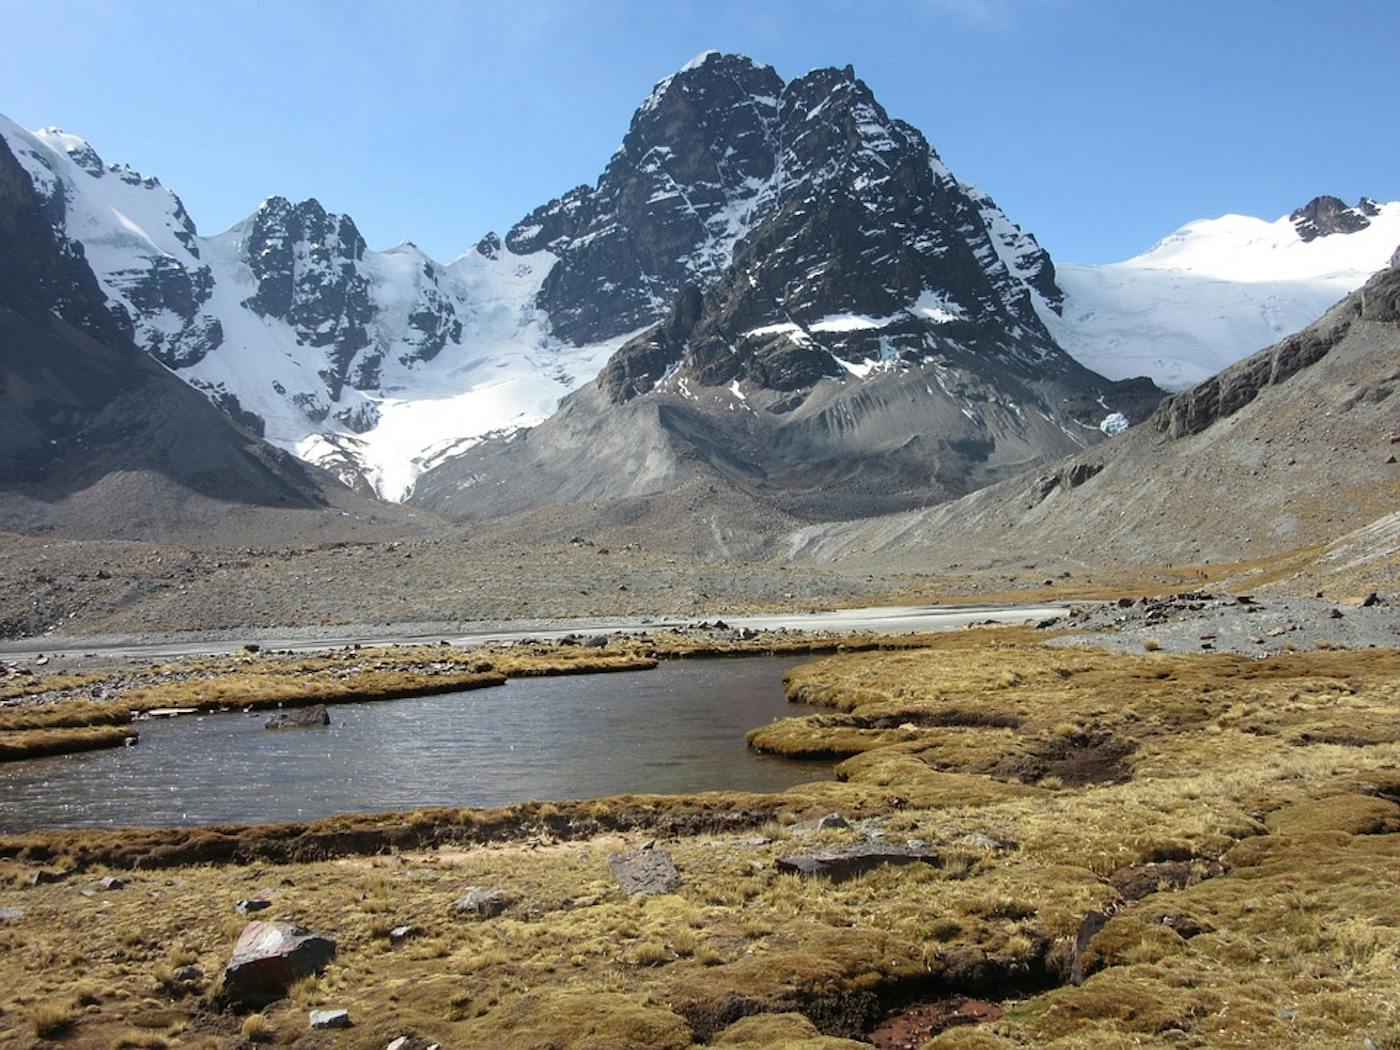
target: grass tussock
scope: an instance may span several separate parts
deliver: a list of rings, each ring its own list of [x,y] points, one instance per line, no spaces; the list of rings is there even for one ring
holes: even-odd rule
[[[32,1007],[28,1014],[30,1028],[35,1036],[45,1039],[59,1037],[69,1032],[77,1023],[79,1012],[76,1002],[71,999],[64,999],[41,1002]]]
[[[126,746],[128,741],[138,739],[139,735],[134,729],[115,726],[95,726],[74,728],[46,729],[0,733],[0,762],[13,761],[116,747]]]

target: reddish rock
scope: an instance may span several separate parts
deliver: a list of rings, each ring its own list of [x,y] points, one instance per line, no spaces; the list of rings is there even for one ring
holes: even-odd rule
[[[322,972],[336,953],[335,940],[291,923],[253,921],[245,927],[224,970],[223,993],[228,1000],[242,1002],[265,1002],[281,997],[296,980]]]

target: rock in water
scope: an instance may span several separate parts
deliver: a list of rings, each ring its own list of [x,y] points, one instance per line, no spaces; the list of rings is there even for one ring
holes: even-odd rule
[[[266,729],[302,728],[328,726],[331,720],[325,705],[318,704],[279,712],[271,717],[265,724]]]
[[[609,869],[627,897],[638,894],[656,895],[674,892],[682,886],[682,880],[670,854],[650,844],[640,848],[617,854],[610,854],[608,859]]]
[[[823,876],[835,881],[843,881],[880,866],[888,864],[899,865],[922,863],[938,866],[941,862],[938,854],[927,850],[906,846],[869,845],[817,851],[777,858],[776,866],[779,871],[809,876]]]
[[[503,891],[479,886],[470,886],[464,895],[456,900],[453,905],[454,911],[460,914],[483,918],[492,918],[504,911],[511,903],[511,897]]]
[[[289,923],[254,921],[245,926],[223,973],[223,995],[230,1001],[254,1003],[268,1001],[282,996],[295,980],[322,972],[336,952],[335,940],[298,925]]]

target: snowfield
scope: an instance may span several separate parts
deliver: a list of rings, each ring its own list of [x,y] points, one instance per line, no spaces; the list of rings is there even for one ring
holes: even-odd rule
[[[1113,380],[1147,375],[1167,389],[1183,389],[1204,380],[1230,364],[1306,326],[1385,265],[1400,243],[1400,201],[1381,205],[1367,228],[1348,234],[1336,233],[1304,243],[1288,216],[1271,221],[1236,214],[1189,223],[1131,260],[1103,266],[1057,265],[1058,284],[1067,293],[1062,316],[1042,308],[1042,318],[1061,345],[1085,365]]]

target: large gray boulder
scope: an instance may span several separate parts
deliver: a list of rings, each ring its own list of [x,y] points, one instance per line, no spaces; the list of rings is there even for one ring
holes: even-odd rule
[[[296,924],[277,922],[253,921],[243,928],[223,973],[223,997],[234,1002],[258,1003],[279,999],[296,980],[322,972],[337,952],[335,940]]]
[[[480,918],[492,918],[503,912],[512,902],[511,897],[502,890],[479,886],[470,886],[464,895],[454,901],[453,909],[456,914]]]
[[[656,895],[674,892],[682,886],[682,880],[670,854],[650,844],[622,853],[611,854],[608,859],[609,867],[614,877],[626,895]]]

